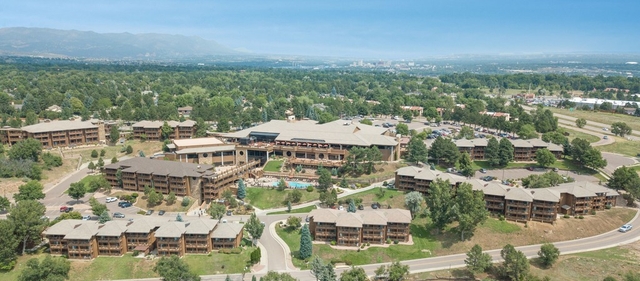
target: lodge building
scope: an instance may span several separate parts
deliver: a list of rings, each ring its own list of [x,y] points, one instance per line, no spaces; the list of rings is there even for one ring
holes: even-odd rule
[[[44,122],[19,128],[15,128],[5,127],[0,130],[0,143],[8,145],[13,145],[18,142],[28,138],[32,138],[38,140],[42,144],[43,148],[49,148],[77,146],[92,144],[99,144],[101,140],[99,136],[100,129],[98,125],[95,125],[90,122],[61,120],[63,121],[53,121],[45,120]]]

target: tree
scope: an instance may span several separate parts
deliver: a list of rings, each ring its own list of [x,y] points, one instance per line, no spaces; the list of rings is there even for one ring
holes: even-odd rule
[[[3,196],[0,196],[0,211],[4,211],[8,209],[10,206],[10,202],[8,198]]]
[[[288,273],[278,273],[273,271],[269,271],[266,275],[260,278],[261,281],[296,281],[298,280],[294,278]]]
[[[246,196],[246,186],[243,180],[241,179],[239,179],[238,184],[237,197],[238,199],[243,200]]]
[[[92,171],[96,169],[96,167],[94,163],[92,162],[91,161],[88,165],[88,169]]]
[[[297,189],[295,189],[287,194],[286,201],[296,203],[300,201],[302,197],[302,193]]]
[[[312,274],[316,277],[316,281],[317,280],[321,279],[322,276],[321,276],[324,271],[324,263],[322,259],[319,256],[315,255],[311,262],[310,266],[310,270]]]
[[[400,123],[396,125],[396,133],[404,136],[409,135],[409,130],[408,125],[403,123]]]
[[[0,244],[3,247],[0,247],[0,270],[7,271],[13,269],[16,263],[17,257],[17,249],[20,242],[14,235],[15,227],[14,223],[9,220],[0,220]]]
[[[311,236],[307,223],[302,227],[301,234],[300,243],[299,258],[303,260],[307,259],[307,258],[311,257],[312,253],[312,246],[313,248]]]
[[[420,138],[414,137],[409,141],[407,148],[407,156],[406,160],[409,162],[413,162],[417,163],[421,162],[425,163],[427,162],[428,152],[426,145]]]
[[[93,214],[99,216],[106,211],[108,211],[107,205],[102,203],[98,202],[98,200],[93,197],[92,196],[89,200],[89,204],[91,208]]]
[[[607,160],[603,158],[600,151],[594,148],[590,148],[590,149],[586,151],[586,153],[581,156],[582,161],[581,162],[584,166],[589,167],[593,169],[597,169],[605,167],[607,164]]]
[[[165,281],[197,281],[201,280],[199,276],[189,271],[189,266],[183,261],[178,257],[174,255],[168,257],[162,257],[156,264],[153,268],[153,271],[160,275]]]
[[[347,212],[354,213],[356,212],[356,208],[355,203],[353,199],[350,199],[349,202],[347,209]]]
[[[107,222],[107,221],[111,221],[112,219],[109,214],[108,210],[104,210],[99,216],[99,223],[103,224]]]
[[[218,204],[211,204],[207,212],[208,212],[209,215],[214,219],[220,220],[224,215],[226,211],[226,207],[224,205]]]
[[[332,189],[330,192],[328,191],[320,193],[319,197],[319,201],[323,204],[329,206],[333,206],[337,201],[337,193],[335,189]]]
[[[131,145],[127,145],[126,149],[125,150],[126,154],[131,154],[133,151],[133,149]]]
[[[68,274],[70,270],[70,263],[66,258],[47,256],[40,262],[37,258],[33,258],[27,261],[26,266],[27,266],[21,273],[18,278],[19,281],[46,280],[52,281],[55,280],[65,280],[69,278]]]
[[[519,281],[525,280],[525,279],[528,274],[530,265],[528,260],[526,256],[522,252],[515,249],[511,244],[507,244],[501,251],[501,256],[504,261],[501,270],[502,275],[510,280]]]
[[[291,212],[292,207],[291,205],[291,201],[288,201],[286,202],[287,212]]]
[[[616,169],[608,182],[608,187],[618,190],[624,190],[630,193],[636,198],[640,198],[640,178],[637,173],[634,169],[630,167],[623,166]]]
[[[487,146],[485,150],[485,158],[489,160],[488,161],[490,166],[496,166],[500,165],[500,148],[499,143],[496,138],[491,137],[493,138],[489,138]]]
[[[560,255],[560,250],[551,243],[546,243],[544,244],[543,244],[538,252],[539,259],[546,268],[550,267],[556,262]]]
[[[476,243],[468,253],[467,251],[467,258],[465,259],[465,263],[469,271],[474,273],[478,273],[487,271],[492,265],[492,257],[487,253],[483,253],[481,246]]]
[[[458,132],[457,138],[460,139],[464,138],[467,139],[473,139],[474,137],[474,133],[473,128],[472,128],[468,126],[462,126],[459,133]]]
[[[451,184],[448,180],[444,181],[438,178],[430,184],[430,192],[426,198],[426,203],[429,209],[429,215],[435,228],[442,231],[446,225],[451,222],[453,218],[452,209],[454,204],[451,193]]]
[[[416,214],[418,214],[424,201],[424,198],[420,192],[414,191],[409,193],[405,196],[405,207],[411,212],[412,218],[415,218]]]
[[[38,241],[42,238],[40,235],[46,226],[48,221],[42,219],[46,210],[45,206],[39,202],[32,200],[26,200],[22,201],[18,201],[10,210],[7,218],[15,224],[15,236],[19,239],[21,239],[22,249],[22,253],[25,254],[26,246],[31,241]]]
[[[514,149],[510,141],[506,138],[502,138],[499,143],[499,165],[501,166],[505,166],[514,159]]]
[[[30,110],[26,113],[25,120],[25,126],[37,124],[38,122],[38,117],[35,113],[34,111]]]
[[[226,275],[225,280],[226,281],[232,281],[229,275]]]
[[[324,270],[321,279],[320,277],[320,281],[336,281],[337,279],[337,275],[334,268],[332,263],[328,263],[324,266]]]
[[[40,181],[32,180],[18,187],[19,192],[13,195],[15,201],[38,200],[46,198],[43,192],[43,187]]]
[[[538,149],[536,152],[536,161],[539,165],[543,167],[547,167],[552,165],[555,163],[556,159],[555,155],[550,151],[546,148],[541,148],[543,149]]]
[[[101,169],[104,167],[104,160],[100,157],[97,162],[97,167]]]
[[[381,266],[377,268],[374,272],[376,279],[386,279],[388,272],[387,273],[387,268],[385,265],[381,265]]]
[[[98,151],[94,149],[95,150],[92,150],[90,155],[92,159],[93,158],[97,158],[99,156]]]
[[[407,265],[403,265],[396,261],[391,264],[388,269],[389,276],[388,279],[390,281],[399,281],[404,279],[409,273],[409,266]]]
[[[584,128],[582,127],[586,126],[587,122],[584,118],[579,118],[577,119],[576,119],[575,123],[578,128]]]
[[[458,169],[461,173],[462,175],[466,177],[470,177],[474,175],[476,173],[475,172],[472,167],[472,162],[468,153],[464,152],[465,153],[462,153],[458,160]]]
[[[473,232],[476,226],[486,220],[489,214],[485,207],[484,195],[482,191],[473,191],[471,184],[467,183],[463,183],[458,186],[454,199],[453,197],[454,205],[453,210],[454,218],[459,224],[457,228],[461,235],[461,240],[464,240],[464,234],[468,232]]]
[[[632,130],[630,126],[623,122],[614,122],[611,127],[611,131],[612,133],[621,137],[623,137],[626,135],[630,135],[632,132]]]
[[[118,142],[120,137],[120,132],[119,134],[118,126],[114,125],[112,125],[110,131],[109,139],[112,144],[114,144]]]
[[[300,226],[301,228],[301,220],[299,217],[295,216],[289,216],[286,222],[289,228],[293,230],[298,229]]]
[[[116,156],[114,156],[111,160],[111,164],[114,164],[118,162],[118,160]]]
[[[171,205],[175,203],[177,199],[175,193],[172,191],[170,191],[166,199],[166,201],[167,205]]]
[[[280,179],[278,182],[276,189],[279,191],[284,191],[286,189],[287,185],[286,181],[284,179]]]
[[[86,192],[86,188],[83,182],[76,182],[76,183],[72,183],[67,191],[68,195],[79,202],[79,198],[80,199],[85,196]]]
[[[155,191],[155,189],[153,189],[149,194],[147,197],[147,202],[149,206],[154,206],[158,205],[163,201],[164,197],[162,193]]]
[[[442,158],[446,163],[451,164],[455,163],[458,159],[460,154],[459,150],[455,144],[451,139],[441,137],[437,137],[433,143],[432,142],[431,148],[428,152],[429,156],[434,159],[438,161]]]
[[[161,129],[161,139],[163,140],[170,139],[174,133],[174,129],[169,125],[167,121],[165,121],[162,126]]]
[[[340,277],[340,281],[367,281],[368,277],[366,273],[363,268],[359,267],[355,267],[353,265],[350,269],[343,271]]]
[[[183,222],[183,218],[182,218],[181,214],[177,214],[176,219],[177,222]]]
[[[367,119],[361,119],[359,122],[362,124],[368,125],[372,126],[373,124],[371,120]]]
[[[14,160],[30,160],[34,162],[38,162],[40,156],[42,151],[42,143],[32,138],[28,138],[28,139],[20,141],[13,145],[9,151],[8,150],[8,155],[9,159]]]
[[[538,138],[538,134],[536,131],[534,126],[530,124],[526,124],[521,126],[517,133],[520,138],[525,139],[531,139]]]
[[[249,234],[251,236],[253,245],[256,245],[257,241],[261,237],[264,230],[265,225],[258,219],[255,213],[256,212],[252,213],[249,219],[245,225],[245,228]]]
[[[318,186],[317,185],[318,192],[324,192],[328,190],[333,187],[333,184],[330,172],[329,170],[323,168],[318,170],[319,173]]]
[[[250,256],[250,260],[251,264],[256,264],[260,262],[261,258],[261,252],[260,247],[258,247],[253,251],[251,252]]]

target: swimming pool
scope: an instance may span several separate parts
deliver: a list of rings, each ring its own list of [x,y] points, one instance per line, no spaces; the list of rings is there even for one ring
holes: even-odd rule
[[[302,189],[307,188],[307,187],[313,185],[310,183],[294,181],[287,181],[288,186],[292,188],[298,189]],[[277,186],[278,184],[278,182],[274,182],[273,184],[272,182],[272,186]]]

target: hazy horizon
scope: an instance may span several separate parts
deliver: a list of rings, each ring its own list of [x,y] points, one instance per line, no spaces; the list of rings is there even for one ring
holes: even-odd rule
[[[104,33],[158,33],[197,36],[237,50],[245,50],[255,54],[346,57],[378,59],[410,59],[458,54],[498,55],[503,54],[570,54],[575,53],[638,54],[640,43],[635,27],[640,21],[634,14],[640,7],[640,3],[632,1],[528,1],[523,3],[512,1],[403,1],[399,3],[384,1],[324,1],[311,3],[292,1],[244,1],[237,3],[210,1],[181,3],[174,1],[113,1],[88,4],[84,1],[72,0],[53,4],[48,1],[24,1],[3,3],[4,16],[0,21],[0,27],[32,27],[89,31]]]

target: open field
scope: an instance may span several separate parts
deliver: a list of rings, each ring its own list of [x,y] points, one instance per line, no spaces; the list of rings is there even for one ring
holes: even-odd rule
[[[246,202],[260,209],[268,209],[282,207],[286,206],[286,202],[284,202],[288,194],[294,191],[293,189],[287,189],[283,191],[279,191],[271,188],[249,187],[247,190],[247,195],[245,199]],[[305,189],[297,189],[302,193],[302,198],[298,204],[310,201],[317,200],[319,197],[319,193],[315,189],[311,192],[309,192]],[[295,202],[291,204],[294,206]]]
[[[570,143],[574,138],[581,138],[586,140],[591,143],[592,143],[596,142],[600,140],[600,138],[591,134],[584,133],[582,132],[576,131],[562,127],[562,131],[563,130],[569,133],[569,137],[568,135],[567,137]]]
[[[66,158],[76,158],[80,155],[82,158],[83,163],[91,162],[97,163],[99,158],[91,158],[91,152],[95,149],[99,154],[102,148],[105,150],[105,156],[102,157],[106,164],[110,164],[110,161],[115,155],[118,159],[127,154],[120,152],[122,145],[115,145],[113,146],[94,146],[79,148],[68,150],[62,150]],[[150,156],[162,150],[162,142],[140,142],[136,140],[125,141],[124,146],[131,145],[133,149],[131,156],[138,156],[138,151],[142,150],[146,156]]]
[[[619,114],[603,112],[576,110],[571,111],[567,109],[563,109],[552,107],[545,107],[556,113],[574,117],[577,118],[583,118],[587,121],[587,125],[589,125],[589,121],[593,121],[605,124],[611,124],[615,122],[624,122],[628,124],[634,131],[640,131],[640,118],[625,114]]]
[[[346,206],[349,199],[361,198],[363,206],[368,206],[375,202],[377,202],[384,206],[389,204],[393,208],[404,208],[404,200],[405,196],[403,192],[393,189],[389,189],[385,187],[377,187],[366,191],[350,195],[339,199],[344,201]],[[377,196],[380,194],[380,190],[385,191],[382,197]]]
[[[552,280],[602,280],[609,275],[617,280],[624,280],[624,275],[630,272],[640,273],[640,242],[636,242],[632,244],[611,248],[595,251],[562,256],[558,260],[552,267],[547,269],[537,266],[536,261],[531,259],[530,272],[535,275],[541,278],[548,277]],[[459,277],[466,276],[466,269],[462,269],[447,270],[428,272],[410,275],[408,280],[423,280],[426,278],[445,277]],[[476,278],[485,278],[488,274],[477,274]]]
[[[586,216],[582,219],[558,219],[555,225],[529,221],[526,228],[523,224],[489,218],[486,222],[478,227],[473,236],[464,241],[460,241],[460,236],[453,224],[440,233],[433,229],[428,218],[415,218],[411,226],[411,230],[414,245],[391,245],[387,248],[375,247],[360,251],[352,250],[337,250],[326,244],[313,244],[314,252],[326,261],[331,260],[339,262],[348,261],[355,265],[430,257],[434,255],[440,256],[467,252],[473,245],[478,244],[485,249],[499,249],[508,243],[518,246],[575,239],[601,234],[617,228],[631,219],[637,210],[624,208],[614,208],[610,210],[599,212],[594,216]],[[292,248],[299,247],[299,232],[292,232],[285,242]]]
[[[69,275],[71,281],[83,281],[104,280],[142,278],[157,277],[158,275],[153,272],[153,268],[158,259],[150,260],[144,258],[132,257],[131,253],[128,253],[120,257],[98,257],[92,261],[80,260],[71,260],[71,269]],[[249,255],[254,248],[250,247],[245,249],[239,254],[231,254],[213,253],[210,255],[186,255],[181,259],[189,265],[191,271],[200,275],[223,274],[241,273],[249,260]],[[18,257],[18,262],[14,270],[7,272],[0,272],[0,280],[17,280],[20,273],[26,266],[26,261],[32,258],[43,258],[48,254],[38,254]]]
[[[628,140],[624,138],[615,137],[615,143],[607,145],[594,147],[597,149],[604,152],[608,152],[617,153],[633,157],[636,157],[640,151],[640,141],[634,140]]]
[[[317,208],[315,205],[305,207],[296,209],[292,209],[291,212],[283,211],[273,212],[266,214],[268,215],[287,214],[304,213],[308,213]]]

